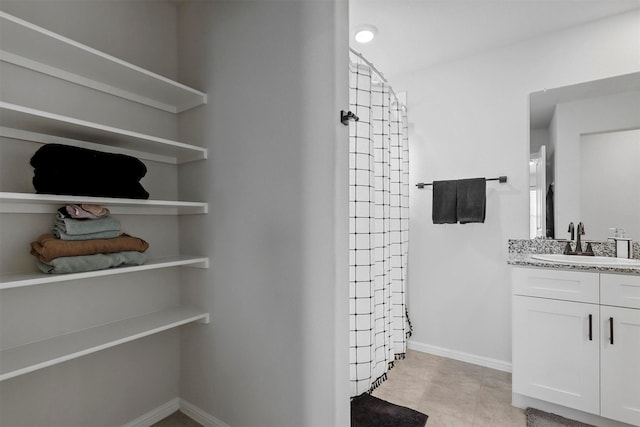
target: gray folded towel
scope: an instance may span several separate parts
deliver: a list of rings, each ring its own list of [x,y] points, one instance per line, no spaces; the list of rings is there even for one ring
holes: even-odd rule
[[[46,263],[36,259],[36,266],[43,272],[49,274],[53,274],[74,273],[107,269],[123,265],[143,265],[147,258],[145,254],[135,251],[124,251],[116,253],[63,257],[56,258]]]
[[[458,181],[457,186],[457,203],[456,214],[458,221],[462,224],[475,222],[480,223],[484,223],[486,212],[486,179],[484,178],[463,179]]]
[[[432,219],[434,224],[453,224],[457,222],[456,210],[457,200],[457,183],[454,179],[449,181],[433,181],[433,194]]]
[[[55,236],[64,240],[86,240],[91,239],[117,237],[121,227],[120,222],[116,219],[110,216],[97,219],[84,219],[62,218],[57,215],[52,231]],[[107,231],[107,235],[103,234]],[[68,236],[76,236],[75,238]]]
[[[78,234],[74,235],[63,232],[58,229],[54,228],[51,233],[57,238],[62,240],[71,241],[79,241],[101,239],[110,239],[118,237],[121,234],[120,231],[115,230],[107,231],[103,231],[94,233]]]

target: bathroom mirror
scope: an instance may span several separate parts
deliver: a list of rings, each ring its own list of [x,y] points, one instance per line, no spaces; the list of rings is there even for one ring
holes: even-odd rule
[[[530,237],[544,236],[559,239],[568,238],[568,223],[585,223],[585,240],[605,240],[611,235],[610,228],[625,228],[628,237],[636,241],[640,240],[640,72],[568,86],[534,92],[530,96]]]

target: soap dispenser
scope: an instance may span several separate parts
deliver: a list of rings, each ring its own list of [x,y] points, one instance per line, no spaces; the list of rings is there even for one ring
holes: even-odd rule
[[[614,241],[615,245],[615,256],[619,258],[632,258],[632,250],[631,239],[625,237],[625,232],[624,228],[613,228],[609,229],[613,232],[613,237],[608,238]]]

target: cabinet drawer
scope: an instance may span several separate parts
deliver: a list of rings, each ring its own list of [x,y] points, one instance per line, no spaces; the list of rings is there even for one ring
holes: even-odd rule
[[[514,295],[532,296],[580,302],[595,303],[599,303],[599,274],[591,272],[555,270],[530,268],[524,268],[514,267],[512,270],[512,291]]]
[[[601,284],[600,292],[601,304],[623,307],[640,309],[640,276],[623,275],[613,274],[601,274],[600,280]]]

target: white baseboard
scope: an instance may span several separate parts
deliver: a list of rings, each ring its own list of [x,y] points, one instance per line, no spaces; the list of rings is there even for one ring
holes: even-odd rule
[[[149,427],[180,409],[180,401],[177,397],[168,402],[152,410],[132,421],[124,425],[123,427]]]
[[[512,364],[508,362],[476,355],[455,350],[453,350],[409,340],[408,345],[409,349],[457,360],[482,366],[506,372],[512,372]]]
[[[132,421],[122,427],[149,427],[179,410],[205,427],[231,427],[220,420],[181,398],[174,398],[168,402],[152,410]]]
[[[229,425],[220,420],[204,411],[198,407],[188,402],[183,399],[179,399],[179,405],[180,409],[183,413],[206,427],[230,427]]]

